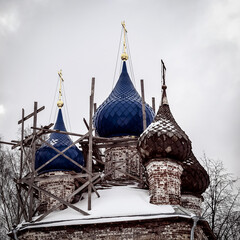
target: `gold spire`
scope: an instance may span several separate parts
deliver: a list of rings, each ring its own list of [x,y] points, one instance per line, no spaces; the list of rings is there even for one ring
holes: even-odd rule
[[[62,93],[62,83],[64,80],[62,76],[62,71],[60,68],[60,72],[59,70],[58,74],[60,78],[59,94],[59,99],[57,103],[58,108],[61,109],[62,108],[64,104],[62,100],[61,101]]]
[[[128,56],[126,52],[126,37],[127,29],[126,31],[125,21],[124,21],[121,23],[124,31],[124,43],[123,41],[124,50],[121,56],[121,59],[124,61],[128,60]]]

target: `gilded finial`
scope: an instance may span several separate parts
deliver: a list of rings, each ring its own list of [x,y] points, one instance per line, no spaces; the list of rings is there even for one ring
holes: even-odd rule
[[[126,52],[126,37],[127,29],[126,31],[125,21],[124,21],[121,23],[124,31],[124,43],[123,41],[124,50],[121,56],[121,59],[124,61],[128,60],[128,56]]]
[[[62,71],[61,69],[58,73],[58,74],[60,78],[59,94],[59,99],[57,103],[58,108],[61,109],[62,108],[64,104],[61,98],[62,96],[62,83],[64,80],[62,76]]]

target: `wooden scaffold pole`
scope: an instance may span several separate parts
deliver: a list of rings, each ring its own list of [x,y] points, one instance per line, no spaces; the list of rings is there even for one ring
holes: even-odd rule
[[[24,148],[23,144],[24,136],[24,116],[25,112],[23,108],[22,109],[22,114],[21,131],[21,144],[20,161],[20,168],[19,179],[22,179],[23,167],[23,161],[24,151],[23,146]],[[20,209],[20,204],[18,204],[18,208],[17,215],[18,213],[17,218],[19,223],[20,222],[20,218],[21,218],[20,214],[21,208]],[[21,185],[17,185],[19,184],[15,185],[17,186],[18,196],[21,197]],[[21,201],[20,198],[19,201]]]
[[[92,126],[93,108],[94,100],[94,92],[95,82],[95,78],[92,78],[91,88],[90,103],[89,120],[89,143],[88,160],[87,165],[88,167],[88,171],[92,173],[92,151],[93,153],[92,144],[92,136],[93,138],[92,129],[93,131]],[[88,210],[91,210],[91,201],[92,183],[91,185],[92,179],[92,177],[89,173],[89,177],[88,177],[90,185],[89,183],[88,188]]]
[[[37,110],[38,103],[36,102],[34,102],[33,123],[33,127],[34,127],[33,131],[33,135],[32,152],[32,158],[31,169],[32,173],[31,180],[31,185],[33,185],[34,180],[35,162],[36,143],[36,129],[35,129],[37,125]],[[29,221],[33,220],[32,219],[33,213],[33,188],[34,187],[30,186],[31,189],[30,194],[29,212]]]
[[[156,113],[155,108],[155,97],[152,97],[152,106],[154,113]]]
[[[144,88],[144,81],[145,80],[141,79],[141,88],[142,102],[142,107],[143,121],[143,132],[146,128],[146,118],[145,103]]]

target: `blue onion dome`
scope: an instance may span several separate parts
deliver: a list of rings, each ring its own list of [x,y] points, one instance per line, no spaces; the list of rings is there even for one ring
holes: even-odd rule
[[[200,164],[194,155],[191,150],[190,156],[187,159],[183,161],[182,165],[183,169],[183,172],[181,176],[181,190],[182,194],[193,194],[193,193],[198,196],[202,194],[206,190],[209,185],[210,182],[208,173],[206,171]]]
[[[51,162],[38,171],[39,174],[47,172],[58,171],[70,171],[81,172],[81,168],[76,165],[63,156],[61,155],[55,159]],[[58,154],[54,149],[45,144],[44,144],[36,151],[35,160],[35,169],[37,169],[44,164],[49,160]],[[68,135],[54,132],[55,133],[51,133],[49,139],[46,141],[60,151],[62,151],[73,143]],[[82,166],[84,165],[84,160],[82,152],[74,145],[63,153]],[[54,127],[54,130],[66,131],[65,125],[64,123],[61,109],[59,109],[57,120]]]
[[[154,120],[142,134],[139,138],[137,147],[140,154],[143,160],[144,161],[148,162],[148,160],[159,158],[170,158],[174,160],[183,161],[189,156],[191,149],[191,142],[188,137],[185,133],[180,127],[175,120],[170,110],[169,105],[167,100],[166,89],[166,84],[161,87],[163,88],[162,101],[156,116]]]
[[[93,122],[97,132],[99,136],[104,137],[129,136],[139,136],[143,131],[143,122],[141,97],[136,90],[129,76],[127,70],[126,63],[124,60],[121,74],[116,85],[107,99],[100,105],[95,114],[93,118]],[[154,117],[154,113],[151,107],[147,104],[145,104],[146,120],[147,126],[153,121]]]

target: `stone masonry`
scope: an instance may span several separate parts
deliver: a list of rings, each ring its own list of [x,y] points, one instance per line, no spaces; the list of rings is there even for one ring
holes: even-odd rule
[[[181,183],[181,179],[180,179],[183,169],[179,164],[175,162],[168,158],[160,159],[154,159],[148,162],[146,167],[147,171],[149,185],[150,199],[151,204],[158,204],[162,205],[166,204],[175,205],[179,205],[180,203],[181,191],[180,193]]]

